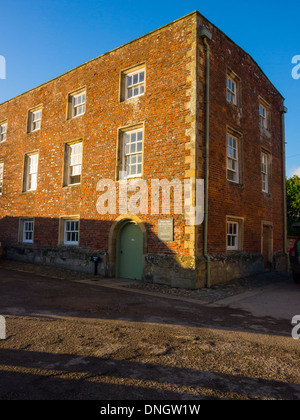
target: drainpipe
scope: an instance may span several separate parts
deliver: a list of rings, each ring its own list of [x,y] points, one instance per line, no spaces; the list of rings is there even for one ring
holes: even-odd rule
[[[281,115],[282,137],[282,171],[283,193],[283,216],[284,220],[283,227],[283,237],[284,235],[283,242],[283,250],[286,257],[286,268],[288,271],[289,257],[288,259],[287,246],[287,209],[286,186],[286,173],[285,150],[285,114],[287,113],[287,109],[283,104],[280,109]]]
[[[209,173],[209,127],[210,93],[210,47],[208,41],[212,39],[212,34],[207,28],[203,26],[200,31],[200,36],[203,40],[204,45],[205,49],[206,57],[205,94],[205,185],[204,189],[205,193],[204,202],[204,224],[203,247],[203,254],[206,261],[206,287],[210,289],[210,258],[208,254],[208,195]]]

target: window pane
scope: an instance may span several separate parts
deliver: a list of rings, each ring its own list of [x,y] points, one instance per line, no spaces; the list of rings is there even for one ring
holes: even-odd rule
[[[78,230],[79,224],[78,225],[79,222],[75,220],[68,220],[70,221],[65,221],[65,242],[73,244],[78,244],[79,234]]]
[[[139,96],[145,92],[145,88],[144,84],[145,80],[145,72],[146,71],[142,70],[140,71],[126,76],[126,86],[125,99],[129,99],[133,97]]]
[[[138,82],[138,74],[134,74],[133,77],[133,84],[137,84]]]
[[[131,142],[136,142],[136,133],[135,132],[131,134]]]
[[[82,92],[82,93],[74,95],[71,95],[72,103],[72,107],[71,116],[74,117],[84,114],[85,110],[85,104],[86,92]]]
[[[131,132],[124,133],[124,142],[123,167],[125,167],[125,171],[127,172],[127,176],[135,176],[142,173],[142,158],[143,136],[143,130],[135,130]]]
[[[33,229],[34,225],[33,221],[24,221],[23,224],[23,242],[28,242],[32,243],[33,241]]]
[[[28,170],[29,174],[33,174],[37,172],[38,159],[38,155],[30,155],[28,159]]]
[[[127,85],[128,87],[132,85],[132,76],[127,76]]]

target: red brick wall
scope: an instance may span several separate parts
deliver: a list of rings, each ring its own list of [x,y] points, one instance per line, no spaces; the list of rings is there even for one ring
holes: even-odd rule
[[[0,158],[5,161],[3,194],[0,198],[0,239],[5,245],[18,243],[18,217],[36,217],[35,232],[35,245],[58,246],[59,216],[80,215],[80,246],[102,250],[108,249],[108,232],[116,216],[97,214],[96,203],[100,193],[95,190],[100,178],[115,178],[118,128],[140,123],[144,123],[144,179],[183,179],[188,168],[185,158],[190,155],[186,145],[190,140],[188,133],[192,126],[186,119],[190,112],[188,105],[191,99],[187,91],[191,86],[191,73],[189,69],[191,45],[189,41],[195,19],[193,14],[102,56],[39,87],[0,105],[0,121],[8,119],[7,141],[0,145]],[[209,185],[209,253],[224,253],[226,249],[226,215],[244,217],[244,252],[261,252],[261,221],[272,222],[274,227],[274,252],[282,251],[283,235],[282,208],[282,180],[280,108],[282,98],[250,57],[220,31],[198,15],[199,28],[204,21],[214,34],[211,43],[210,174]],[[178,253],[191,255],[184,242],[190,239],[186,232],[184,215],[174,215],[175,242],[165,244],[157,240],[157,219],[163,216],[139,216],[147,227],[149,253]],[[235,185],[226,181],[226,129],[227,125],[243,134],[243,185]],[[80,186],[62,188],[64,142],[83,138],[82,182]],[[135,100],[120,103],[119,81],[121,70],[146,62],[146,94]],[[199,175],[204,178],[204,54],[202,40],[199,39],[198,53],[199,95],[198,121],[199,147],[198,151]],[[22,193],[24,154],[35,150],[39,151],[38,189],[31,193]],[[228,66],[241,78],[242,94],[242,107],[239,116],[235,108],[226,102],[226,72]],[[67,94],[86,85],[86,114],[72,120],[66,120]],[[272,157],[272,172],[271,195],[261,193],[261,147],[268,150]],[[271,106],[271,129],[270,138],[261,135],[259,127],[258,96],[263,97]],[[28,109],[40,104],[43,106],[42,129],[34,133],[26,134]],[[202,249],[202,225],[199,229],[199,249]]]
[[[185,121],[189,111],[185,105],[190,99],[186,92],[190,82],[186,80],[190,73],[187,69],[190,58],[187,53],[190,48],[187,38],[191,31],[193,16],[189,16],[90,62],[37,88],[0,105],[0,121],[8,119],[7,141],[0,144],[0,158],[5,160],[3,194],[0,198],[0,238],[4,244],[15,244],[18,239],[18,220],[20,216],[37,218],[35,228],[35,244],[53,246],[58,245],[58,218],[65,215],[80,215],[81,222],[80,241],[81,246],[105,250],[108,246],[108,233],[115,216],[100,216],[96,210],[96,202],[100,193],[96,191],[96,185],[100,178],[115,178],[117,137],[118,128],[144,122],[144,178],[183,178],[185,169],[185,143],[189,140],[185,132],[191,125]],[[82,184],[77,187],[62,187],[64,142],[83,138]],[[146,94],[138,99],[120,103],[119,80],[120,70],[146,62]],[[157,219],[162,216],[141,217],[148,229],[148,252],[171,252],[189,253],[184,247],[185,236],[183,215],[175,215],[175,241],[166,245],[157,241]],[[22,193],[22,183],[24,154],[35,150],[39,151],[38,187],[35,192]],[[67,94],[86,85],[86,114],[72,120],[66,120]],[[38,132],[26,134],[28,109],[42,103],[42,128]]]
[[[210,95],[210,131],[209,226],[208,231],[209,253],[214,254],[224,253],[226,249],[226,216],[244,217],[244,251],[249,253],[256,252],[261,253],[261,221],[273,222],[274,246],[274,252],[283,252],[283,212],[281,120],[280,108],[283,103],[283,99],[250,56],[241,49],[224,34],[208,22],[204,21],[212,32],[213,36],[210,42],[211,52]],[[243,146],[243,181],[241,186],[227,181],[226,168],[226,160],[227,126],[241,133]],[[239,76],[241,83],[241,106],[240,110],[226,101],[226,83],[227,67]],[[262,189],[261,166],[261,151],[264,147],[271,155],[271,179],[270,194],[263,194]],[[262,135],[259,125],[259,95],[270,104],[271,124],[269,136]]]

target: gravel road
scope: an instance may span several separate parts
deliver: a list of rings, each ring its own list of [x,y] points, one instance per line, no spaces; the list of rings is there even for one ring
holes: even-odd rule
[[[113,288],[87,278],[53,278],[35,273],[17,271],[0,266],[0,314],[5,316],[7,339],[0,341],[0,399],[52,399],[137,400],[275,399],[300,399],[300,367],[299,358],[300,340],[293,340],[290,335],[291,326],[286,320],[269,317],[255,317],[248,312],[227,307],[214,307],[199,301],[191,302],[173,294],[172,298],[152,291],[135,293],[127,285]]]

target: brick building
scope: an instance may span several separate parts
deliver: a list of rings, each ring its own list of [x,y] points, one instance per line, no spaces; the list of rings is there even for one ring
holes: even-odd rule
[[[267,268],[279,270],[285,269],[284,156],[284,100],[253,59],[222,32],[196,11],[182,18],[103,55],[0,105],[0,239],[8,258],[75,268],[92,272],[94,263],[88,257],[99,256],[98,273],[112,278],[118,276],[170,284],[174,286],[197,288],[260,272]],[[193,180],[191,193],[187,195],[187,203],[195,204],[195,179],[203,180],[205,198],[199,205],[204,216],[204,223],[195,223],[176,208],[176,188],[171,190],[170,214],[163,210],[162,190],[159,194],[159,210],[135,214],[116,202],[116,208],[102,215],[96,206],[103,191],[97,182],[105,179],[113,181],[118,198],[123,180],[145,180],[149,188],[147,199],[150,207],[151,198],[150,180],[177,180],[179,189],[186,179]]]

